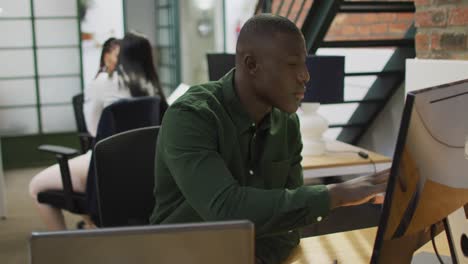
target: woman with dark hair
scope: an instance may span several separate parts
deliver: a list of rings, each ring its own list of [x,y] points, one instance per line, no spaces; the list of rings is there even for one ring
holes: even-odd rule
[[[110,37],[112,38],[107,39],[103,44],[102,50],[100,58],[100,63],[98,71],[95,77],[96,79],[99,74],[103,72],[107,72],[110,76],[113,73],[117,64],[120,50],[119,42],[116,38]]]
[[[100,70],[94,80],[88,85],[84,91],[85,100],[83,110],[88,131],[92,136],[96,136],[98,122],[104,107],[120,99],[132,97],[160,95],[161,99],[161,118],[167,107],[166,99],[159,85],[159,79],[152,62],[151,45],[145,37],[134,33],[129,33],[118,43],[114,40],[109,40],[104,44]],[[63,189],[62,184],[60,170],[58,165],[53,165],[40,172],[30,181],[29,192],[35,201],[40,215],[49,230],[62,230],[67,228],[61,210],[48,205],[37,202],[37,193],[52,189]],[[89,164],[91,156],[91,150],[84,154],[69,160],[69,165],[73,188],[75,192],[85,192]],[[116,48],[120,47],[117,66],[112,66],[112,55]],[[93,226],[92,222],[88,216],[83,216],[87,226]]]
[[[143,96],[152,96],[156,95],[160,97],[161,101],[161,115],[164,113],[168,106],[166,99],[161,87],[159,77],[157,73],[153,62],[152,49],[150,42],[142,35],[136,32],[131,32],[126,34],[121,43],[120,47],[119,64],[117,68],[117,72],[120,78],[120,85],[129,89],[130,93],[132,97]]]

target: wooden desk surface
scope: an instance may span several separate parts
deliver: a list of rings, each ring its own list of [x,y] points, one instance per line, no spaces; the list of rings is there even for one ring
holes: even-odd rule
[[[383,155],[354,146],[346,143],[334,140],[326,140],[326,147],[327,151],[323,155],[317,156],[303,156],[302,166],[304,170],[316,169],[325,168],[330,168],[344,166],[358,165],[369,164],[371,160],[360,157],[356,152],[363,151],[367,153],[374,163],[391,163],[392,159]]]
[[[294,250],[292,254],[285,262],[285,264],[328,263],[333,263],[336,259],[338,264],[343,263],[370,263],[377,227],[370,228],[337,233],[314,237],[305,238],[301,239],[300,245]],[[436,238],[436,244],[440,254],[450,256],[450,252],[445,231],[439,234]],[[424,252],[434,252],[432,247],[431,240],[415,253]]]

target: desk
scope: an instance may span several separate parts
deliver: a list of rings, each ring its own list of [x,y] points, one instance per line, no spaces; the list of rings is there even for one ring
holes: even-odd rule
[[[300,245],[294,250],[292,254],[285,262],[285,264],[328,263],[332,264],[334,260],[338,260],[338,264],[345,263],[370,263],[374,243],[377,230],[377,226],[371,228],[363,229],[337,233],[301,239]],[[442,231],[436,238],[436,243],[438,250],[441,255],[450,256],[450,252],[445,231]],[[432,247],[431,240],[415,252],[415,255],[421,252],[434,252]]]
[[[392,160],[388,157],[354,146],[335,140],[326,140],[326,150],[325,154],[318,156],[303,156],[302,167],[303,165],[304,184],[310,184],[314,178],[334,176],[338,176],[373,173],[375,169],[380,171],[391,167]],[[363,151],[368,154],[370,159],[364,159],[356,153],[360,151]],[[375,168],[371,161],[372,160],[375,164]]]

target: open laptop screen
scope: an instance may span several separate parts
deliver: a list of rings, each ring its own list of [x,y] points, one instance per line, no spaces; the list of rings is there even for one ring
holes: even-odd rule
[[[230,263],[234,264],[241,263],[254,263],[254,227],[252,223],[247,221],[229,221],[222,222],[164,225],[86,230],[33,233],[30,240],[30,264],[40,264],[109,263],[169,264],[176,263]]]

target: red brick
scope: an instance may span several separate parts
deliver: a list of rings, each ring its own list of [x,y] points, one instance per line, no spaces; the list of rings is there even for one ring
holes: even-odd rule
[[[345,22],[348,16],[347,14],[340,14],[336,16],[333,21],[332,24],[338,26],[338,25],[342,25],[346,23]]]
[[[362,17],[361,18],[363,23],[374,23],[379,21],[379,18],[377,14],[372,14],[372,13],[370,14],[366,14],[362,15]]]
[[[397,14],[391,13],[381,13],[383,14],[379,14],[378,17],[379,22],[391,22],[395,21],[397,16],[395,15]]]
[[[414,0],[415,5],[418,6],[423,6],[428,5],[430,4],[430,0]]]
[[[434,51],[430,53],[429,52],[429,57],[427,58],[432,59],[450,59],[450,57],[449,53],[448,53],[444,51]]]
[[[374,34],[383,34],[387,33],[387,24],[374,24],[376,25],[371,25],[371,33]]]
[[[421,51],[428,51],[430,42],[429,41],[429,37],[427,34],[417,33],[415,37],[415,43],[416,49],[418,52]]]
[[[406,23],[394,23],[387,26],[389,26],[388,31],[391,33],[395,33],[402,34],[406,33],[409,27]]]
[[[416,57],[420,59],[429,59],[430,55],[430,53],[429,52],[417,51],[417,53]]]
[[[358,32],[360,35],[369,36],[371,33],[371,26],[367,25],[360,25],[358,28]]]
[[[398,13],[400,14],[396,14],[396,20],[400,22],[405,22],[412,23],[414,21],[415,17],[414,13]]]
[[[443,33],[440,38],[440,45],[442,50],[449,51],[457,51],[466,50],[467,40],[467,34],[463,33]]]
[[[272,1],[272,13],[275,14],[277,13],[279,7],[280,1]]]
[[[458,3],[461,1],[459,0],[434,0],[434,3],[432,4],[442,5],[447,4],[451,4]]]
[[[294,22],[295,19],[297,18],[295,17],[299,15],[297,11],[291,11],[291,12],[288,17],[290,20]]]
[[[447,10],[443,8],[440,8],[436,9],[430,10],[419,12],[418,11],[415,15],[416,26],[419,27],[442,27],[446,26],[447,20]]]
[[[361,15],[354,14],[350,15],[346,15],[346,16],[344,20],[344,24],[345,23],[349,25],[357,25],[362,23]]]
[[[340,27],[330,27],[327,33],[327,35],[338,36],[342,35],[342,28]]]
[[[352,35],[356,34],[357,31],[356,26],[350,25],[348,26],[344,26],[342,27],[342,31],[344,35]]]
[[[432,50],[441,50],[440,41],[441,35],[438,33],[434,33],[434,31],[431,35],[430,46]]]
[[[459,60],[468,60],[468,51],[466,51],[464,52],[451,53],[450,55],[450,59]]]
[[[459,26],[468,25],[468,6],[464,6],[466,7],[459,7],[450,9],[449,12],[448,24],[450,25]]]

